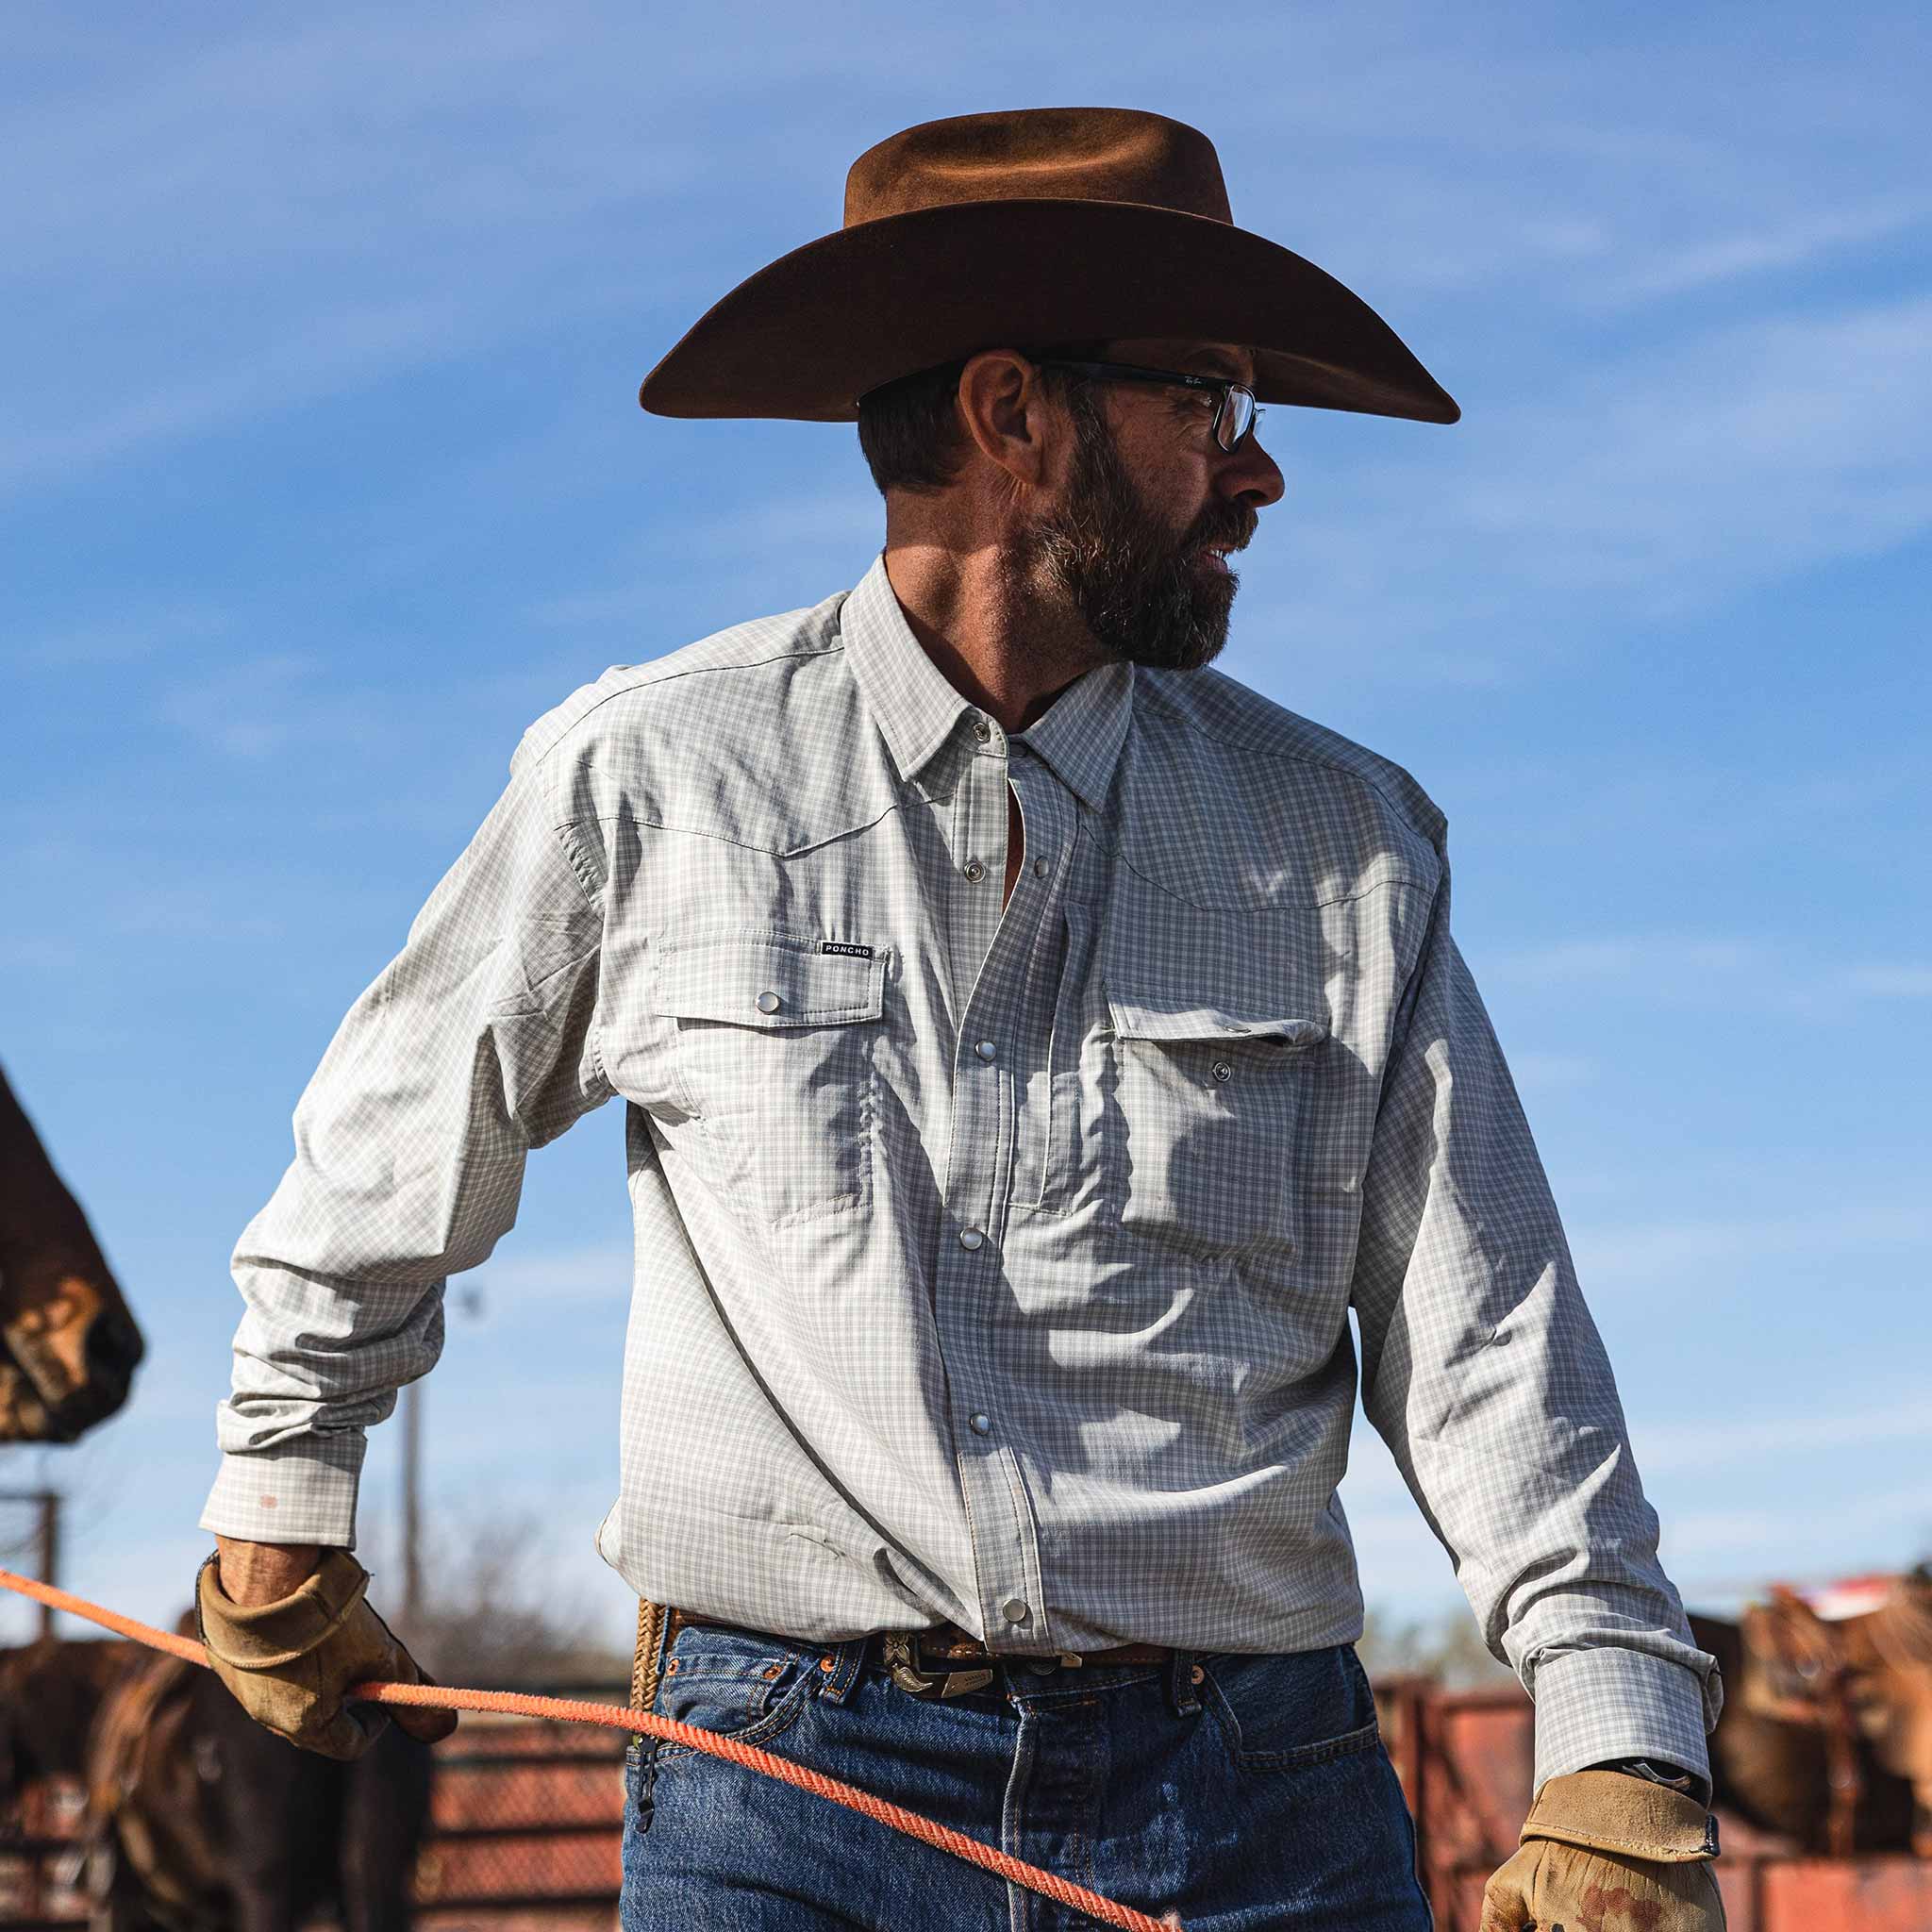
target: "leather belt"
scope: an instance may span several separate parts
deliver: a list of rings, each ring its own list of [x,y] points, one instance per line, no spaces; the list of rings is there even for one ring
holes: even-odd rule
[[[993,1664],[1004,1662],[1045,1674],[1054,1670],[1166,1662],[1174,1654],[1168,1646],[1135,1643],[1082,1653],[1061,1652],[1045,1655],[995,1652],[958,1624],[948,1622],[918,1630],[876,1633],[887,1669],[902,1688],[919,1696],[954,1696],[985,1687],[994,1679]],[[667,1612],[667,1645],[683,1626],[736,1628],[742,1627],[670,1607]]]

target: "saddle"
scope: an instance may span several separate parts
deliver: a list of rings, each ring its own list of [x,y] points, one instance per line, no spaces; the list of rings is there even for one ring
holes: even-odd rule
[[[138,1896],[145,1913],[169,1932],[203,1932],[226,1921],[225,1889],[212,1837],[201,1814],[208,1768],[194,1734],[192,1700],[201,1674],[196,1666],[166,1655],[140,1662],[107,1693],[96,1724],[88,1761],[90,1810],[101,1857],[91,1861],[97,1922],[118,1923],[126,1913],[114,1908]]]
[[[1744,1664],[1737,1692],[1741,1707],[1776,1722],[1811,1728],[1822,1735],[1830,1797],[1826,1829],[1831,1855],[1847,1857],[1855,1848],[1856,1815],[1867,1790],[1860,1740],[1875,1739],[1887,1722],[1880,1681],[1887,1666],[1932,1658],[1932,1621],[1917,1593],[1890,1576],[1858,1578],[1810,1593],[1774,1584],[1768,1603],[1748,1607],[1739,1621]]]

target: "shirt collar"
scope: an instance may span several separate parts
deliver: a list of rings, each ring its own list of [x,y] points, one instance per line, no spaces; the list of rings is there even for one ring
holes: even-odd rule
[[[882,553],[845,601],[841,625],[849,667],[903,774],[916,778],[949,741],[963,720],[980,714],[934,664],[911,630],[889,580]],[[1044,715],[1013,740],[1030,749],[1090,808],[1098,808],[1106,798],[1131,715],[1135,681],[1131,665],[1109,665],[1089,672],[1061,692]]]
[[[1045,713],[1010,741],[1029,747],[1085,805],[1098,811],[1105,803],[1132,713],[1136,674],[1130,664],[1108,664],[1090,671],[1061,691]]]

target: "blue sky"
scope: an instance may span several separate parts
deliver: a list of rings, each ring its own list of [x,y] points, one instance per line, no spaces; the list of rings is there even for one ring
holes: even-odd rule
[[[0,440],[0,1058],[90,1210],[150,1336],[152,1356],[127,1412],[79,1449],[0,1457],[0,1484],[50,1479],[72,1493],[69,1578],[148,1616],[186,1601],[236,1301],[226,1255],[289,1158],[289,1111],[334,1026],[494,797],[522,726],[578,683],[748,616],[810,603],[862,574],[882,525],[849,428],[660,422],[635,408],[636,381],[708,303],[772,257],[835,225],[850,158],[904,125],[987,107],[1108,102],[1171,112],[1216,140],[1239,220],[1312,257],[1380,308],[1464,406],[1453,430],[1282,409],[1267,425],[1289,491],[1246,558],[1226,669],[1409,766],[1450,814],[1458,929],[1525,1093],[1687,1597],[1713,1604],[1761,1579],[1897,1565],[1932,1550],[1932,1099],[1924,590],[1932,525],[1932,195],[1924,168],[1922,8],[1224,6],[1209,18],[1140,6],[647,8],[546,7],[11,9],[1,73],[12,190],[0,206],[7,428]],[[614,1485],[616,1385],[628,1266],[620,1115],[609,1109],[533,1161],[522,1224],[484,1270],[426,1395],[434,1505],[444,1524],[528,1516],[565,1591],[619,1633],[630,1609],[589,1541]],[[1372,1601],[1417,1616],[1458,1601],[1449,1568],[1365,1427],[1345,1489]],[[369,1551],[386,1566],[398,1430],[375,1435],[364,1493]]]

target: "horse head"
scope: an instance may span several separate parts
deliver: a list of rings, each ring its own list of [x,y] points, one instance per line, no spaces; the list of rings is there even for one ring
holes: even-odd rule
[[[116,1411],[125,1401],[145,1343],[81,1209],[57,1174],[30,1123],[0,1075],[0,1441],[66,1442]]]

